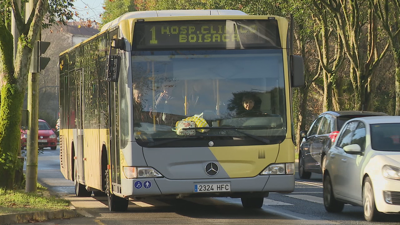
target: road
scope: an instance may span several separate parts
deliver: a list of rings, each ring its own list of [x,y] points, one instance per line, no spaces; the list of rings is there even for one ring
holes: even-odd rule
[[[79,198],[74,196],[74,189],[73,182],[64,179],[59,169],[59,150],[44,149],[39,158],[38,181],[59,194],[70,200],[84,217],[67,220],[57,220],[35,224],[79,224],[114,225],[137,224],[273,224],[371,224],[364,220],[362,207],[346,205],[342,213],[336,214],[326,212],[323,205],[321,175],[315,174],[308,180],[296,179],[295,191],[288,194],[270,193],[269,197],[265,198],[264,205],[261,210],[243,210],[240,199],[224,198],[200,198],[178,199],[154,199],[143,201],[131,201],[127,212],[122,213],[110,212],[108,210],[106,197]],[[385,215],[383,222],[373,224],[400,224],[400,216]]]

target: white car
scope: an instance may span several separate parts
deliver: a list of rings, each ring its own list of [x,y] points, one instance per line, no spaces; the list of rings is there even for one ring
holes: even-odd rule
[[[400,213],[400,116],[375,116],[371,117],[354,118],[348,121],[342,128],[335,142],[328,152],[327,157],[323,180],[323,197],[325,209],[329,212],[342,212],[345,203],[363,206],[364,210],[364,216],[367,221],[373,221],[379,219],[379,216],[385,213]]]

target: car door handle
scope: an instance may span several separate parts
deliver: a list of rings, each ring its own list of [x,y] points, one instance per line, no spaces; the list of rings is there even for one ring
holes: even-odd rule
[[[331,158],[335,158],[337,156],[335,154],[331,154],[330,156]]]
[[[340,160],[343,162],[347,162],[347,159],[343,158]]]

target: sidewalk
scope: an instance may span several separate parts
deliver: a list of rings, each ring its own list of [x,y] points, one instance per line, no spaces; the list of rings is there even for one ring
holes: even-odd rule
[[[52,191],[47,185],[40,183],[47,188],[51,196],[57,196],[58,198],[62,198],[70,201],[69,209],[63,210],[56,210],[42,211],[26,213],[18,213],[12,214],[0,215],[0,225],[8,225],[24,223],[42,222],[45,221],[59,219],[66,219],[79,217],[83,216],[75,207],[70,196],[61,196],[59,193]]]
[[[70,209],[71,210],[44,211],[29,213],[14,214],[0,215],[0,224],[3,225],[8,225],[20,223],[27,223],[38,222],[56,219],[64,219],[73,218],[81,216],[71,204]]]

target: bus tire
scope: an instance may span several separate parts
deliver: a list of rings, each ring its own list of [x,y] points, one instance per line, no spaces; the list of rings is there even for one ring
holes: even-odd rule
[[[265,197],[243,197],[241,198],[242,206],[246,209],[259,209],[263,206],[264,198]]]
[[[90,197],[92,193],[92,192],[87,190],[85,186],[80,183],[79,183],[78,179],[77,175],[78,176],[77,162],[75,162],[74,165],[74,177],[75,193],[77,197]]]
[[[109,211],[116,211],[120,212],[127,211],[129,200],[124,198],[119,197],[111,193],[111,188],[109,180],[109,170],[106,170],[105,172],[106,186],[107,186],[106,190],[108,201],[108,205]]]

